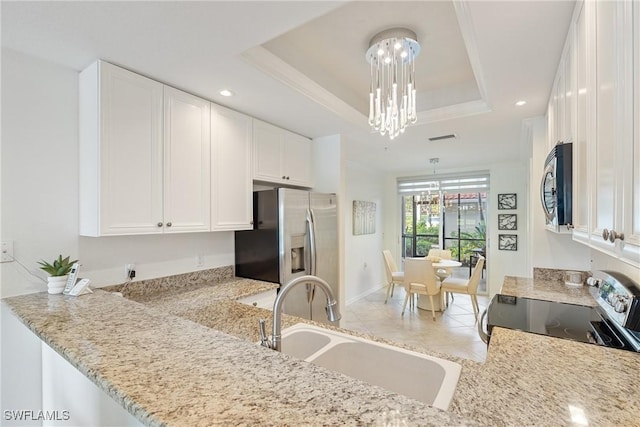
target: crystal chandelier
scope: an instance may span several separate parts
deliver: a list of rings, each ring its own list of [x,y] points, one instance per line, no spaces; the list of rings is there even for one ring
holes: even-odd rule
[[[370,65],[371,81],[369,99],[369,125],[382,135],[388,134],[391,140],[405,131],[408,124],[417,122],[414,59],[418,56],[420,49],[416,34],[412,31],[404,28],[393,28],[378,33],[371,40],[370,45],[366,53],[366,58]]]

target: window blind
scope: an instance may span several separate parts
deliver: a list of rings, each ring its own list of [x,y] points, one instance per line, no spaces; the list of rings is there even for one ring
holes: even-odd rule
[[[483,193],[489,191],[489,187],[490,179],[488,170],[479,172],[467,173],[460,174],[434,175],[418,177],[412,177],[398,178],[397,183],[398,193],[404,196],[419,195],[425,193],[435,193],[440,192],[444,194],[451,193]]]

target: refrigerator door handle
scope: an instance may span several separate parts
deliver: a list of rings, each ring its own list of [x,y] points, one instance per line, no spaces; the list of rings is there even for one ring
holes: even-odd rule
[[[306,219],[308,231],[310,256],[309,271],[310,275],[316,276],[316,249],[315,226],[313,211],[311,209],[307,209],[306,215]],[[314,299],[315,295],[315,284],[306,284],[307,292],[307,300],[309,304],[310,317],[312,320],[312,309],[311,304]]]
[[[307,220],[310,249],[310,275],[316,276],[316,239],[315,220],[314,215],[312,209],[307,209],[306,222]]]

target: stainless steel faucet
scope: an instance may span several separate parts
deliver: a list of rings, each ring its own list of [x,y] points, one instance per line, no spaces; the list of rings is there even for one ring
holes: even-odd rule
[[[260,320],[261,345],[268,347],[277,351],[281,351],[282,304],[286,296],[292,288],[301,283],[317,285],[322,289],[326,296],[327,300],[326,313],[329,321],[335,321],[341,318],[339,311],[338,304],[328,283],[319,277],[309,275],[305,275],[294,279],[282,287],[275,300],[273,311],[273,324],[272,339],[270,343],[265,332],[264,320]]]

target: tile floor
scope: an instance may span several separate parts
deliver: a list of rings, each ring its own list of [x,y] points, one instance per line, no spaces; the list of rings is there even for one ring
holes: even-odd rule
[[[426,311],[415,307],[411,312],[408,307],[405,314],[401,316],[402,305],[405,294],[404,289],[396,286],[393,297],[385,305],[386,287],[348,305],[342,317],[341,327],[348,329],[369,333],[393,341],[410,345],[419,349],[435,351],[481,362],[486,359],[486,345],[480,339],[469,296],[456,294],[454,302],[443,312],[436,312],[436,321],[432,319],[431,311]],[[488,297],[478,296],[481,314],[488,302]]]

